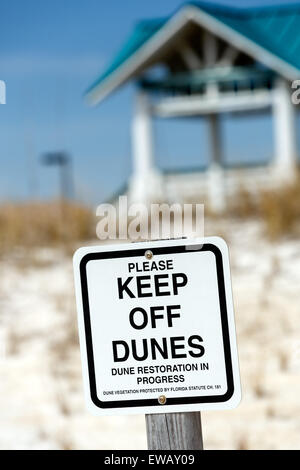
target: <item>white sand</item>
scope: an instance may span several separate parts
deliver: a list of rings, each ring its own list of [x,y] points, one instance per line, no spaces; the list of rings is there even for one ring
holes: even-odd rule
[[[0,261],[1,282],[0,287],[0,449],[146,449],[144,416],[131,416],[96,418],[86,412],[83,399],[71,260],[57,251],[38,252],[34,261],[25,266],[16,261]],[[209,233],[225,233],[230,246],[234,297],[243,393],[242,404],[234,411],[202,413],[204,442],[206,449],[275,449],[300,448],[300,309],[299,305],[300,269],[300,240],[289,240],[272,244],[262,237],[259,226],[253,223],[238,223],[210,229]]]

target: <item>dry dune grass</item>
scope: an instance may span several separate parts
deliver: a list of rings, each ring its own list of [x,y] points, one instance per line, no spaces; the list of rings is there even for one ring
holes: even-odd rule
[[[0,253],[2,254],[14,247],[34,247],[64,245],[74,242],[85,240],[94,236],[95,222],[95,217],[90,209],[81,205],[64,201],[56,201],[52,202],[35,202],[19,204],[4,204],[0,206]]]
[[[298,178],[296,182],[273,191],[266,191],[262,192],[260,200],[260,208],[261,216],[264,222],[267,234],[269,238],[274,239],[286,235],[299,235],[300,231],[300,178]]]
[[[9,252],[12,248],[23,247],[27,248],[59,246],[72,248],[76,243],[96,238],[96,216],[90,208],[79,204],[65,201],[54,201],[50,202],[30,202],[16,204],[10,203],[0,205],[0,255]],[[298,236],[300,232],[300,174],[294,182],[273,190],[262,190],[254,196],[241,187],[235,198],[230,203],[227,212],[221,215],[221,220],[225,217],[235,220],[255,219],[262,222],[265,234],[268,239],[273,240],[288,236]],[[206,218],[216,220],[220,217],[206,209],[205,214]]]
[[[241,187],[238,194],[231,203],[229,208],[228,215],[240,219],[251,218],[255,218],[259,220],[263,223],[265,235],[271,240],[275,240],[287,236],[298,236],[300,233],[300,175],[297,175],[294,181],[288,184],[283,185],[273,190],[262,190],[254,196]]]

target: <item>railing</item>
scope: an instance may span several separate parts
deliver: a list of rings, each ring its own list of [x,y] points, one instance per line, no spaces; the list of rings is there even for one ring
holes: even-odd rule
[[[275,75],[272,71],[255,67],[217,67],[185,73],[179,73],[158,79],[145,76],[137,82],[140,87],[152,93],[163,93],[169,95],[178,95],[205,94],[209,86],[214,85],[219,92],[237,92],[247,90],[268,89],[272,89],[275,77]]]

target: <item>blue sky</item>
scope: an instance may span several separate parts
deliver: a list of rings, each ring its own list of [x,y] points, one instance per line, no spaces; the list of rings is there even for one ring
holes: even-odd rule
[[[40,155],[46,151],[67,150],[73,157],[77,197],[87,202],[101,202],[124,184],[131,171],[130,124],[134,86],[128,85],[94,108],[87,107],[83,99],[84,91],[94,80],[121,45],[137,19],[168,15],[183,2],[171,0],[145,2],[140,0],[84,0],[1,0],[0,52],[0,79],[5,80],[7,88],[7,105],[0,105],[0,201],[55,197],[58,193],[58,176],[55,168],[43,167],[40,162]],[[197,166],[207,158],[207,148],[205,122],[200,119],[155,122],[156,156],[158,164],[163,167]],[[269,118],[261,117],[258,125],[239,119],[225,121],[224,150],[232,159],[261,158],[270,156],[272,152],[272,130]],[[247,5],[275,3],[275,2],[242,1],[222,1],[226,4]],[[251,145],[244,145],[246,136]]]

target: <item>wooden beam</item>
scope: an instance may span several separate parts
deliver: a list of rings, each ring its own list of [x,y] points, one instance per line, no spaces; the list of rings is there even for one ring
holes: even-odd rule
[[[240,53],[241,52],[237,49],[229,45],[225,50],[219,61],[217,63],[218,66],[233,66],[236,60]]]
[[[208,31],[205,30],[203,33],[203,52],[204,62],[206,67],[212,67],[216,64],[218,57],[218,45],[216,36],[215,36]]]
[[[160,117],[173,117],[203,115],[214,113],[231,112],[238,112],[265,109],[272,106],[273,100],[272,91],[266,90],[258,90],[253,92],[249,91],[235,93],[231,92],[211,94],[207,96],[203,95],[181,96],[164,98],[152,105],[152,113]]]
[[[179,50],[183,61],[184,61],[189,71],[190,70],[197,70],[201,68],[202,62],[200,58],[194,49],[187,42],[183,42]]]
[[[199,412],[191,412],[187,413],[180,413],[158,414],[146,415],[146,423],[148,447],[149,450],[203,450],[203,445],[201,421],[201,416]]]

